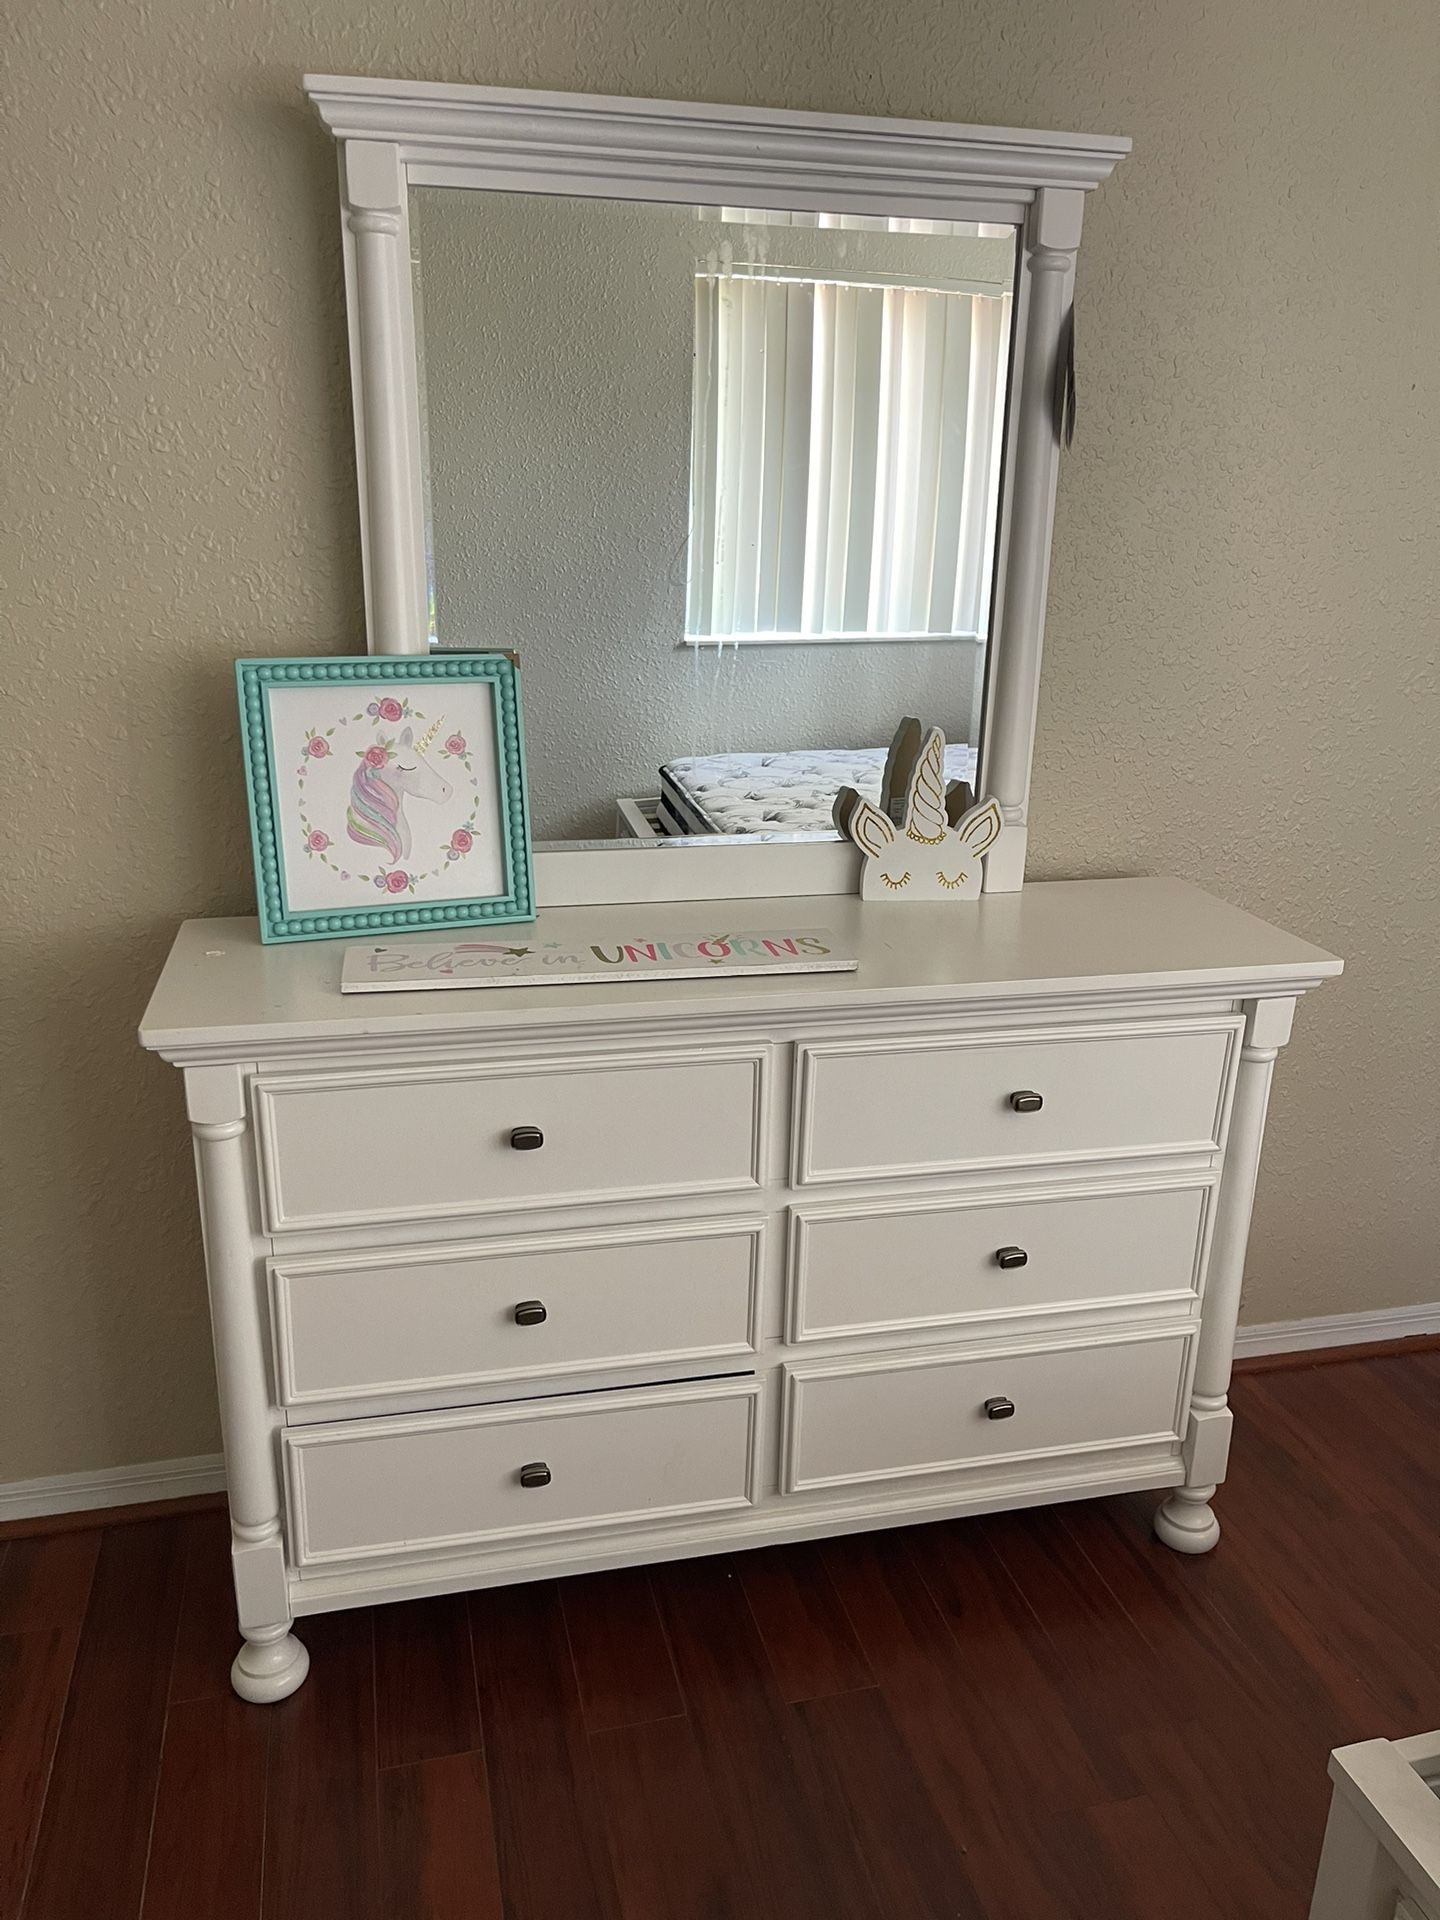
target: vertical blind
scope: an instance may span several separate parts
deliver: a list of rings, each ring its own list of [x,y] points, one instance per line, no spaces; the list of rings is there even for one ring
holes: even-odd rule
[[[988,624],[1010,308],[1009,293],[980,293],[743,269],[702,272],[696,280],[691,555],[688,622],[690,637],[983,636]]]

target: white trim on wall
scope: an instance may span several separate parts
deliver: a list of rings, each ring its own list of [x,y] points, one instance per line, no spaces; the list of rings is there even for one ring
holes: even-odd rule
[[[154,1461],[135,1465],[62,1474],[0,1484],[0,1523],[89,1510],[126,1506],[222,1492],[227,1485],[222,1454]]]
[[[222,1455],[214,1454],[0,1483],[0,1523],[221,1492],[226,1484]],[[1341,1347],[1440,1334],[1440,1301],[1417,1305],[1240,1326],[1234,1351],[1237,1359]]]
[[[1236,1359],[1349,1346],[1440,1334],[1440,1301],[1418,1305],[1238,1326],[1235,1348]]]

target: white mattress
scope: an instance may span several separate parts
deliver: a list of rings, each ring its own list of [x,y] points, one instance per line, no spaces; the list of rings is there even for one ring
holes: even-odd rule
[[[886,748],[718,754],[677,759],[660,768],[660,819],[669,835],[805,832],[831,828],[834,797],[841,786],[849,785],[877,804],[886,757]],[[975,783],[976,749],[964,744],[946,747],[946,779]]]

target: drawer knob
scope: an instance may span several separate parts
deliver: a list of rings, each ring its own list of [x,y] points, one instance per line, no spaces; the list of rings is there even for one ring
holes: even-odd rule
[[[1022,1247],[1012,1245],[999,1248],[995,1255],[996,1264],[1003,1270],[1010,1270],[1022,1268],[1028,1264],[1028,1254]]]
[[[523,1488],[537,1488],[549,1485],[552,1478],[551,1471],[545,1462],[535,1462],[522,1466],[519,1473],[519,1481]]]
[[[542,1130],[535,1126],[522,1126],[514,1129],[510,1135],[510,1146],[517,1151],[537,1150],[544,1145],[544,1136]]]
[[[547,1319],[547,1310],[542,1302],[538,1300],[520,1302],[515,1308],[513,1316],[515,1324],[519,1326],[532,1326],[544,1323]]]
[[[989,1420],[1000,1420],[1012,1417],[1016,1410],[1014,1401],[1005,1396],[993,1396],[984,1402],[984,1413]]]
[[[1043,1098],[1038,1092],[1031,1090],[1021,1090],[1010,1093],[1009,1104],[1016,1113],[1031,1113],[1039,1111],[1043,1106]]]

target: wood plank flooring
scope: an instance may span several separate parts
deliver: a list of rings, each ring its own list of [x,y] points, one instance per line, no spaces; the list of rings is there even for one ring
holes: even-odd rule
[[[1189,1561],[1150,1539],[1151,1496],[1005,1515],[319,1618],[301,1623],[313,1667],[302,1691],[275,1709],[244,1707],[227,1687],[234,1646],[223,1513],[192,1512],[0,1542],[0,1916],[10,1920],[903,1920],[1303,1920],[1328,1801],[1325,1758],[1332,1745],[1440,1726],[1440,1352],[1247,1375],[1236,1383],[1237,1438],[1216,1553]]]

